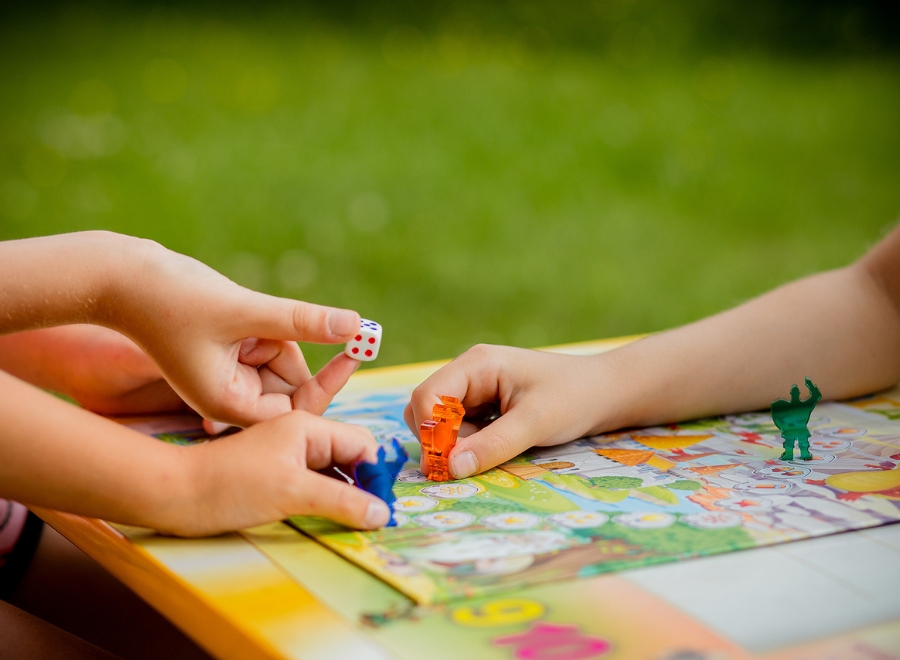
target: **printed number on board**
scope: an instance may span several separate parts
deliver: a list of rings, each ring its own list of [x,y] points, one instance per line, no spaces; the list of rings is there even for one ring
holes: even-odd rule
[[[588,660],[602,657],[611,650],[612,646],[607,640],[582,634],[575,625],[559,625],[537,622],[526,632],[497,638],[492,641],[495,646],[513,646],[513,657],[517,660]]]
[[[536,601],[521,599],[503,599],[494,601],[475,607],[465,606],[454,609],[451,613],[451,618],[455,623],[469,627],[498,627],[527,622],[540,617],[544,611],[544,607]]]

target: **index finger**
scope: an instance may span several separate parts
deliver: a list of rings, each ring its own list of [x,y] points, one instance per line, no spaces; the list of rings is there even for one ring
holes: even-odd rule
[[[362,461],[373,462],[377,460],[378,445],[371,432],[364,427],[322,418],[309,413],[295,412],[294,415],[302,415],[304,432],[307,441],[306,454],[307,466],[313,470],[325,469],[333,464],[342,465],[350,465]]]
[[[360,328],[360,315],[354,311],[276,297],[248,290],[246,294],[241,304],[241,313],[235,316],[233,330],[242,337],[257,337],[272,339],[318,343],[339,343],[349,340]]]

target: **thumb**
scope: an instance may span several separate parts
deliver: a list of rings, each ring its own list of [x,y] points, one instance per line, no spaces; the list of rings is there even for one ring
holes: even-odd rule
[[[317,415],[324,413],[334,397],[347,382],[350,377],[359,367],[361,363],[347,356],[343,353],[339,353],[316,374],[316,376],[305,381],[292,396],[293,405],[294,409],[307,411]]]
[[[248,296],[241,306],[241,313],[234,316],[237,333],[243,337],[256,337],[281,340],[320,343],[338,343],[346,341],[353,337],[360,327],[360,315],[355,311],[324,306],[300,301],[281,298],[248,290]]]
[[[480,431],[458,441],[450,457],[450,471],[454,479],[461,479],[484,471],[511,459],[536,443],[537,439],[532,431],[533,425],[525,422],[525,416],[514,410],[503,415]]]
[[[376,529],[386,525],[390,517],[390,512],[386,503],[378,498],[354,486],[314,472],[308,472],[306,477],[309,481],[293,515],[313,515],[328,518],[349,527],[359,529]]]

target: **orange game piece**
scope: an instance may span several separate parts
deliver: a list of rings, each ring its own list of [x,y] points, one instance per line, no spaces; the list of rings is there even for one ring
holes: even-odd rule
[[[422,454],[421,468],[424,475],[434,481],[450,481],[449,462],[449,455],[456,443],[459,429],[465,413],[465,409],[457,398],[453,397],[441,396],[442,404],[435,404],[433,408],[433,419],[424,421],[420,427]]]

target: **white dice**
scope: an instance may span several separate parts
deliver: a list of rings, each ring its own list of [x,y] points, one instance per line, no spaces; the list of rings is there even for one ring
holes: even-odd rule
[[[346,344],[344,353],[354,359],[361,361],[372,361],[376,359],[380,346],[382,338],[382,327],[376,322],[364,319],[361,319],[361,326],[357,335]]]

